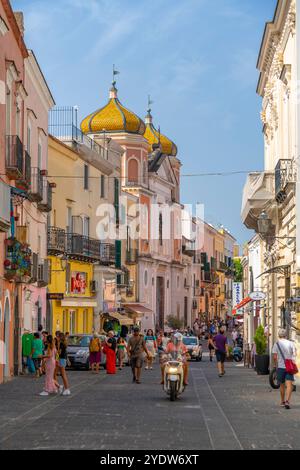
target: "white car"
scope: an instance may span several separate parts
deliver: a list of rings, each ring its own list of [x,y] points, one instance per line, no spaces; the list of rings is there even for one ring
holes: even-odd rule
[[[201,361],[202,359],[202,345],[199,341],[197,337],[191,336],[184,336],[183,338],[183,342],[186,347],[187,347],[191,360]]]

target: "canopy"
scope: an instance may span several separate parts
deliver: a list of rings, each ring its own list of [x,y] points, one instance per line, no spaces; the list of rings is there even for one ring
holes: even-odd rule
[[[110,317],[111,317],[119,321],[120,325],[122,326],[122,325],[126,326],[130,326],[134,324],[133,320],[128,317],[117,312],[111,312],[109,313]]]
[[[124,308],[126,308],[130,313],[134,313],[135,314],[139,317],[143,317],[146,314],[153,314],[153,311],[150,309],[140,304],[136,303],[132,303],[130,304],[123,304]]]

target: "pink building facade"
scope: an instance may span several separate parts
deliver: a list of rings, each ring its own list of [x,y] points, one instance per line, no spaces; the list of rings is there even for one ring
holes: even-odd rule
[[[53,100],[32,52],[28,51],[23,39],[23,14],[13,12],[9,0],[0,0],[0,182],[0,360],[0,382],[7,380],[20,371],[22,362],[21,337],[25,327],[31,331],[37,327],[38,314],[42,324],[45,317],[46,293],[45,270],[39,261],[46,253],[47,218],[43,214],[50,209],[44,189],[47,185],[46,176],[34,173],[39,157],[43,168],[47,169],[47,114]],[[29,322],[26,314],[30,309],[32,319],[36,313],[36,321]]]

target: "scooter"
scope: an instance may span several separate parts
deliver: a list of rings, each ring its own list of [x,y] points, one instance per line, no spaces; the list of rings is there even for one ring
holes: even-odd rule
[[[241,347],[237,346],[235,348],[234,346],[233,353],[233,357],[236,362],[241,362],[243,359],[243,352]]]
[[[170,396],[170,401],[175,401],[181,393],[182,394],[185,388],[183,381],[184,379],[184,374],[182,358],[179,356],[175,359],[170,358],[170,355],[169,358],[165,364],[164,373],[164,383],[163,387],[165,392]]]

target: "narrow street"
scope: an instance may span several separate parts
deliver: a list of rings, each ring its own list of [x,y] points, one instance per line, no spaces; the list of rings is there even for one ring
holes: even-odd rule
[[[300,399],[296,392],[293,397],[293,408],[290,412],[279,407],[279,392],[270,389],[267,377],[258,377],[254,371],[235,364],[227,364],[227,374],[221,380],[216,373],[216,363],[210,364],[206,355],[201,363],[191,363],[189,386],[177,402],[171,403],[161,389],[158,365],[152,372],[143,371],[142,385],[131,384],[131,370],[127,368],[115,376],[108,376],[102,371],[98,377],[84,371],[69,373],[73,394],[69,397],[41,397],[37,394],[42,390],[43,382],[27,377],[21,377],[0,386],[0,449],[40,449],[151,450],[260,449],[300,449]]]

